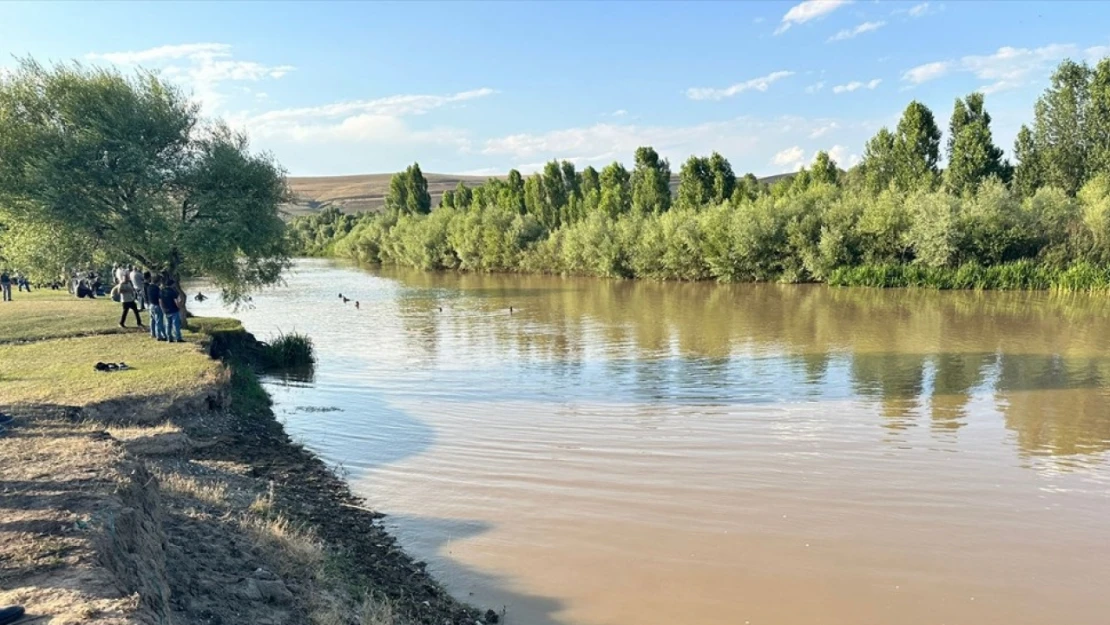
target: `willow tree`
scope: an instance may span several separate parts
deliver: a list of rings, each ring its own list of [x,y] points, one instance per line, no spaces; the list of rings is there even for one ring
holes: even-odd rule
[[[171,276],[202,275],[210,277],[233,302],[251,289],[276,282],[288,261],[285,231],[278,207],[288,197],[284,172],[270,156],[251,154],[246,137],[219,123],[202,123],[197,107],[179,91],[148,72],[128,77],[113,70],[70,65],[47,67],[28,60],[0,80],[0,221],[24,238],[4,247],[19,257],[8,261],[32,266],[52,258],[68,263],[95,261],[89,250],[110,258],[125,259]],[[38,256],[33,250],[53,249],[51,256]]]

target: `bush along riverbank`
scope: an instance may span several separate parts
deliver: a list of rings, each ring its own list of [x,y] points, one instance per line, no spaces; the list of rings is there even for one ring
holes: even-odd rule
[[[894,131],[883,128],[865,145],[861,162],[844,171],[827,152],[817,152],[810,166],[767,185],[750,174],[738,178],[723,156],[692,157],[681,166],[676,190],[671,192],[671,166],[650,147],[637,149],[631,172],[616,162],[599,171],[554,161],[527,179],[516,171],[472,189],[461,185],[432,210],[425,180],[417,165],[395,176],[382,214],[344,215],[334,208],[292,220],[288,232],[299,254],[334,256],[434,270],[559,273],[610,277],[735,282],[823,282],[844,286],[1090,290],[1110,288],[1110,141],[1110,58],[1093,68],[1066,60],[1037,104],[1034,122],[1019,133],[1010,163],[993,141],[983,95],[975,93],[954,102],[946,144],[947,168],[940,167],[942,133],[930,109],[911,101]]]
[[[311,453],[290,440],[270,410],[270,401],[255,375],[256,357],[267,350],[233,320],[192,318],[185,345],[160,344],[138,333],[108,330],[114,307],[97,300],[74,303],[63,295],[37,292],[0,309],[0,375],[5,391],[0,411],[11,417],[0,434],[0,575],[0,605],[24,605],[29,615],[49,617],[51,623],[360,624],[386,625],[497,622],[497,616],[458,603],[403,551],[346,484]],[[98,360],[126,361],[126,370],[99,373],[92,366]],[[12,317],[38,310],[36,327],[7,323]],[[54,306],[65,307],[66,316],[40,314]],[[73,317],[85,318],[78,336]]]

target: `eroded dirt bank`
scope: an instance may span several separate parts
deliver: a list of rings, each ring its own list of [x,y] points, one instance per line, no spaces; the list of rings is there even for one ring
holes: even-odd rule
[[[0,406],[0,411],[13,417],[0,437],[0,605],[22,604],[36,623],[367,624],[468,624],[497,622],[497,616],[460,604],[403,551],[346,484],[312,454],[290,440],[272,414],[268,399],[247,364],[255,341],[240,328],[209,333],[200,343],[210,355],[225,359],[210,378],[182,397],[120,397],[82,406],[34,403]]]

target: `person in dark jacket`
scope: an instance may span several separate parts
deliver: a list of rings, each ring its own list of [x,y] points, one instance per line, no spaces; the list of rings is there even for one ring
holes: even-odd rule
[[[183,342],[181,330],[183,320],[180,305],[181,296],[173,279],[168,279],[160,292],[160,305],[165,317],[166,333],[168,342]]]
[[[150,303],[150,336],[156,340],[163,341],[167,341],[167,335],[165,321],[165,316],[160,305],[161,295],[161,290],[160,286],[161,280],[158,276],[147,281],[145,287],[146,291],[145,295],[146,301]]]

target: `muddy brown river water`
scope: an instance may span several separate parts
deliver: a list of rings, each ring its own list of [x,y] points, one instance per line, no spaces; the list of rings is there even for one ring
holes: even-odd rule
[[[385,523],[460,598],[502,611],[510,624],[703,625],[1104,625],[1110,618],[1110,296],[840,289],[816,286],[681,284],[526,276],[485,276],[358,268],[331,260],[299,260],[285,286],[254,296],[254,307],[235,312],[259,338],[294,329],[313,336],[320,361],[312,379],[268,379],[278,415],[292,434],[346,472],[355,490],[388,516]],[[219,314],[216,298],[191,306],[198,314]]]

